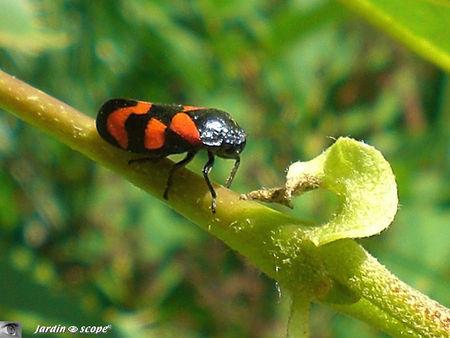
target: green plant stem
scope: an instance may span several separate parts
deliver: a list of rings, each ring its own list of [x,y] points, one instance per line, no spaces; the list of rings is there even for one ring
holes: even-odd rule
[[[359,318],[395,336],[445,336],[449,331],[450,311],[403,283],[390,273],[353,240],[341,240],[316,248],[307,237],[313,228],[299,220],[254,202],[239,200],[239,195],[220,186],[216,186],[218,195],[217,214],[212,214],[209,208],[210,195],[202,177],[187,170],[181,170],[175,179],[175,184],[168,202],[169,206],[224,242],[244,256],[262,271],[290,290],[305,290],[340,311]],[[98,137],[93,120],[67,105],[28,85],[0,71],[0,106],[39,129],[55,137],[72,148],[118,173],[140,188],[161,199],[168,173],[172,162],[168,160],[142,165],[128,165],[128,160],[137,157],[110,146]],[[336,282],[344,285],[354,294],[362,298],[356,304],[340,305],[327,303],[327,296]]]
[[[309,295],[301,291],[296,291],[298,292],[293,293],[292,300],[290,316],[288,321],[287,336],[289,338],[306,338],[310,336],[309,322],[309,318],[310,310],[309,312],[310,304],[311,300]]]
[[[354,305],[332,305],[336,309],[366,321],[369,317],[371,324],[394,336],[411,337],[421,336],[426,337],[447,337],[450,332],[450,310],[404,283],[390,272],[353,240],[341,240],[322,246],[320,250],[328,271],[341,283],[353,290],[357,290],[362,299]]]

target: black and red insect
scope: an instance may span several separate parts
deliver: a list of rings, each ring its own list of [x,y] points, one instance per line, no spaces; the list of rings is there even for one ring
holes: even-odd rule
[[[131,162],[163,158],[169,155],[187,152],[186,157],[173,165],[170,171],[163,197],[167,200],[174,173],[192,160],[198,151],[206,150],[208,154],[208,160],[203,169],[203,175],[212,197],[211,209],[214,214],[216,207],[216,193],[211,183],[208,175],[213,167],[215,156],[236,160],[226,183],[226,188],[230,187],[240,163],[240,154],[246,145],[246,134],[228,113],[218,109],[172,104],[159,104],[129,99],[116,98],[105,102],[100,109],[96,121],[97,130],[102,138],[112,145],[134,153],[145,154],[146,158],[129,161]]]

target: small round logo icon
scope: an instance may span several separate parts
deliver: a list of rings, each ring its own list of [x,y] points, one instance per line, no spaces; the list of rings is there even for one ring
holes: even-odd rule
[[[69,326],[68,329],[68,331],[72,333],[76,333],[78,330],[79,329],[75,326]]]

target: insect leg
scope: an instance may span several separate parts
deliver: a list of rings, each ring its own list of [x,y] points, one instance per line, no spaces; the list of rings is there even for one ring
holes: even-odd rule
[[[237,157],[235,161],[234,165],[226,182],[225,186],[228,188],[230,187],[237,171],[239,167],[240,163],[240,157]]]
[[[196,153],[197,152],[188,152],[185,158],[182,160],[178,162],[173,165],[170,171],[165,190],[163,195],[164,199],[168,200],[168,194],[173,182],[173,176],[175,172],[175,171],[184,166],[191,161],[194,157]]]
[[[216,209],[216,193],[209,179],[208,175],[212,168],[214,164],[214,156],[212,153],[208,151],[208,160],[204,167],[202,171],[206,182],[211,194],[212,199],[211,206],[212,213],[215,213]]]

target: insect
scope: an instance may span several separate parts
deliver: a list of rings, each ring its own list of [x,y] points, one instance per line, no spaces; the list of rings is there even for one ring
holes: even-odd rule
[[[234,178],[240,163],[240,154],[246,145],[246,134],[228,113],[218,109],[191,106],[175,104],[159,104],[129,99],[116,98],[109,100],[102,105],[97,116],[96,125],[100,136],[110,144],[133,153],[146,154],[145,158],[128,161],[129,163],[159,159],[174,154],[187,152],[183,159],[173,165],[170,171],[163,196],[167,201],[175,172],[189,163],[200,150],[207,150],[208,160],[204,166],[202,172],[212,198],[211,207],[212,213],[216,212],[216,193],[209,178],[209,174],[214,164],[215,156],[227,159],[234,159],[235,163],[226,182],[226,187],[229,188]]]

